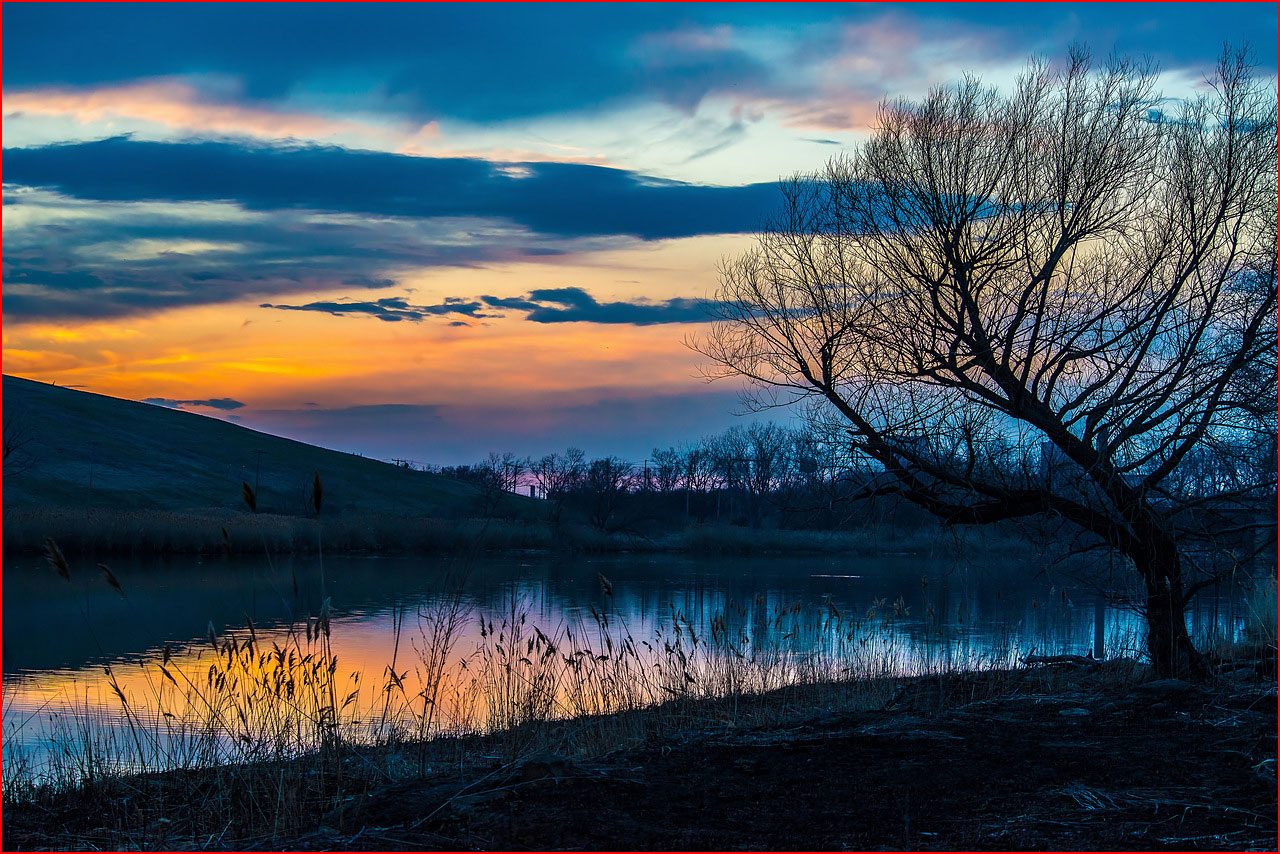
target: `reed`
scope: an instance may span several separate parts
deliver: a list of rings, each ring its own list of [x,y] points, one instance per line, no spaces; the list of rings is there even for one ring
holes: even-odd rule
[[[342,830],[344,804],[455,768],[460,787],[538,753],[588,757],[689,733],[747,727],[777,727],[821,713],[891,707],[908,682],[933,686],[928,700],[939,708],[1011,691],[1018,680],[1013,643],[976,651],[936,615],[925,612],[925,632],[905,630],[913,619],[909,602],[878,600],[858,614],[833,603],[732,600],[703,620],[670,601],[650,629],[636,633],[614,603],[612,582],[600,575],[600,596],[583,615],[555,624],[539,624],[531,603],[513,592],[495,615],[478,615],[467,593],[467,561],[462,560],[430,602],[410,610],[398,605],[392,616],[392,650],[381,672],[345,668],[333,646],[334,619],[328,598],[318,610],[278,626],[245,625],[219,634],[210,623],[207,642],[145,661],[136,679],[124,680],[108,667],[99,697],[77,692],[21,721],[5,711],[5,743],[21,744],[26,727],[45,724],[46,752],[7,750],[3,767],[4,810],[78,810],[100,824],[97,847],[210,847],[224,839],[291,840],[322,821]],[[67,579],[76,569],[55,539],[45,547],[52,571]],[[1137,673],[1132,662],[1117,662],[1113,671],[1128,681]],[[217,543],[235,542],[237,528],[217,529]],[[102,582],[127,595],[104,564]]]
[[[107,685],[120,713],[107,728],[101,715],[68,714],[84,728],[63,740],[63,755],[83,744],[84,761],[55,763],[39,769],[28,756],[12,791],[64,791],[92,786],[106,774],[158,773],[323,758],[351,749],[398,749],[443,737],[484,736],[507,742],[503,750],[514,756],[540,742],[550,726],[569,720],[585,721],[578,741],[606,742],[592,727],[616,730],[615,714],[645,712],[645,734],[688,724],[692,708],[713,700],[715,720],[770,719],[779,696],[807,686],[810,702],[821,685],[824,705],[883,701],[891,682],[906,677],[1009,666],[1008,659],[975,657],[921,657],[920,645],[894,630],[903,606],[880,603],[863,615],[844,614],[829,603],[818,610],[797,604],[767,608],[762,600],[730,603],[703,626],[673,604],[651,634],[637,637],[611,606],[611,595],[579,623],[539,627],[523,600],[512,598],[500,617],[478,618],[479,640],[471,649],[458,648],[473,608],[455,577],[452,587],[431,604],[393,615],[394,652],[375,685],[366,673],[343,671],[331,643],[333,624],[328,599],[317,614],[268,632],[251,623],[218,637],[211,626],[206,644],[150,662],[127,689],[108,671]],[[412,638],[403,639],[411,619],[417,624]]]

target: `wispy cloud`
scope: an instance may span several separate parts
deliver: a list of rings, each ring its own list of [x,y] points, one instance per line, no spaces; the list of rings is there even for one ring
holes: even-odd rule
[[[320,301],[299,305],[261,304],[260,308],[324,313],[336,316],[369,316],[386,322],[421,321],[433,316],[457,315],[475,319],[501,317],[503,311],[523,312],[527,321],[544,324],[580,322],[642,326],[662,324],[707,322],[710,318],[703,301],[687,298],[674,298],[661,301],[617,301],[601,303],[581,287],[535,289],[524,297],[506,297],[484,296],[474,299],[451,297],[438,304],[414,305],[399,296],[372,301]],[[454,321],[449,325],[466,326],[466,321]]]
[[[312,146],[253,145],[233,142],[156,143],[117,138],[100,142],[5,150],[5,312],[22,317],[108,317],[257,296],[275,305],[277,295],[388,286],[397,270],[473,266],[617,248],[639,241],[752,231],[764,221],[779,197],[775,183],[722,188],[657,179],[631,171],[578,164],[525,163],[514,173],[510,165],[466,158],[430,158]],[[464,313],[459,308],[371,302],[363,307],[287,303],[283,307],[414,320],[417,314]]]
[[[116,138],[94,142],[4,150],[6,181],[33,187],[47,187],[77,198],[103,201],[234,202],[249,210],[317,210],[357,215],[426,218],[484,217],[501,219],[540,234],[568,237],[618,235],[655,239],[753,230],[777,200],[777,187],[770,182],[734,187],[709,186],[658,179],[631,171],[590,165],[542,162],[513,165],[468,158],[430,158],[311,145],[279,145],[220,142],[161,143]]]
[[[3,106],[6,120],[30,116],[65,117],[83,124],[127,118],[150,122],[175,130],[220,135],[253,136],[271,139],[324,137],[342,133],[368,133],[369,127],[352,121],[240,102],[233,97],[218,98],[202,92],[192,83],[175,79],[163,79],[95,87],[51,87],[25,91],[6,92]]]
[[[497,316],[481,313],[482,306],[481,302],[468,302],[457,299],[448,299],[441,304],[418,306],[409,304],[405,298],[394,297],[368,302],[343,302],[321,301],[298,305],[291,305],[262,303],[261,308],[286,310],[323,312],[334,316],[367,315],[386,322],[420,321],[430,316],[436,316],[454,314],[477,318]]]
[[[245,403],[229,398],[194,399],[182,400],[165,398],[149,397],[140,402],[170,408],[180,409],[186,406],[193,406],[226,411],[235,410],[245,407]]]
[[[674,298],[658,302],[620,301],[601,303],[583,289],[575,287],[533,290],[526,299],[500,300],[487,296],[481,298],[485,303],[525,311],[527,320],[546,324],[555,323],[584,322],[606,324],[627,324],[640,326],[658,324],[706,322],[711,319],[701,301],[687,298]]]
[[[235,78],[240,102],[247,107],[284,109],[316,101],[421,123],[444,117],[483,123],[656,100],[685,110],[714,94],[805,95],[825,68],[832,74],[863,73],[839,62],[861,50],[873,75],[897,62],[918,66],[933,59],[948,60],[980,36],[968,57],[972,65],[1009,53],[1058,50],[1072,39],[1086,38],[1100,48],[1152,54],[1168,69],[1212,61],[1223,40],[1253,32],[1263,61],[1275,68],[1275,14],[1266,4],[971,4],[884,5],[876,4],[687,4],[674,11],[664,4],[604,4],[572,7],[505,5],[499,11],[459,4],[389,4],[356,22],[342,4],[222,6],[189,4],[79,7],[72,23],[60,7],[37,4],[14,6],[5,17],[5,93],[39,88],[126,85],[181,73]],[[846,51],[810,49],[810,43],[825,37],[849,44]]]

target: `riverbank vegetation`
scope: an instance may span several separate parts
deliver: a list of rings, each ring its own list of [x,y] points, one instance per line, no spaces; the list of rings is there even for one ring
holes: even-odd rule
[[[1197,847],[1262,848],[1275,845],[1275,634],[1214,652],[1215,678],[1201,685],[1151,678],[1149,668],[1132,658],[1025,666],[998,651],[948,658],[906,648],[893,626],[904,617],[902,603],[880,603],[866,614],[737,602],[703,627],[675,609],[651,637],[635,637],[612,609],[609,579],[601,578],[602,598],[584,625],[540,628],[516,601],[505,618],[480,619],[457,594],[397,620],[398,652],[380,677],[346,673],[333,651],[328,610],[280,630],[254,626],[208,639],[206,647],[148,662],[146,685],[119,682],[108,667],[112,720],[95,704],[56,715],[50,750],[43,758],[11,750],[4,766],[5,848],[430,849],[537,847],[790,847],[801,838],[857,848]],[[469,649],[460,639],[476,620],[481,640]],[[699,802],[724,807],[710,823]],[[789,791],[785,816],[769,803]],[[815,821],[797,829],[796,810]],[[753,631],[760,620],[776,631]]]
[[[575,552],[687,552],[697,554],[823,553],[868,554],[878,551],[927,551],[955,541],[954,536],[935,527],[881,525],[853,530],[752,529],[713,521],[653,532],[602,531],[588,524],[513,518],[466,518],[449,520],[389,513],[355,513],[317,518],[216,510],[171,511],[71,508],[63,509],[13,509],[5,512],[4,549],[7,553],[42,552],[46,538],[54,538],[66,553],[100,555],[219,554],[311,554],[321,549],[330,553],[427,554],[442,555],[527,550]],[[1017,535],[1011,532],[1002,536],[1017,544]]]

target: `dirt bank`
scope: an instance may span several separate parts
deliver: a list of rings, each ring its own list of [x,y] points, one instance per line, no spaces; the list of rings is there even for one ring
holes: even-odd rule
[[[707,725],[665,733],[634,748],[585,756],[545,749],[533,755],[484,757],[480,748],[464,768],[372,788],[312,817],[314,830],[286,835],[191,834],[179,809],[136,825],[126,834],[108,827],[104,812],[70,800],[5,809],[4,848],[131,847],[334,850],[493,849],[861,849],[1090,849],[1275,850],[1277,839],[1276,762],[1276,697],[1274,674],[1241,673],[1205,688],[1174,682],[1133,684],[1088,672],[1050,673],[1042,671],[906,680],[882,708],[836,712],[810,708],[776,727]],[[49,827],[67,827],[57,839],[43,835]]]

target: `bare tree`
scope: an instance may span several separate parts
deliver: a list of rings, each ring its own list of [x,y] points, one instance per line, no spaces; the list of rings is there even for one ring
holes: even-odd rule
[[[715,476],[713,456],[710,439],[706,438],[683,449],[682,454],[682,470],[681,475],[685,490],[701,495],[708,492],[713,488]]]
[[[783,486],[792,473],[795,463],[791,455],[794,438],[790,430],[773,422],[753,422],[745,429],[749,466],[746,478],[747,489],[758,498],[767,497],[775,490]]]
[[[498,481],[498,486],[503,491],[514,493],[518,491],[520,478],[525,469],[525,461],[517,458],[514,453],[508,451],[500,455],[495,452],[490,452],[486,460],[477,467],[488,469]]]
[[[818,173],[783,182],[784,210],[748,253],[723,264],[716,325],[696,347],[713,360],[712,374],[748,377],[770,405],[808,400],[820,421],[839,422],[873,475],[867,493],[899,495],[952,524],[980,524],[1043,514],[1055,515],[1123,557],[1141,581],[1151,660],[1160,675],[1200,670],[1204,663],[1185,631],[1185,610],[1192,596],[1212,579],[1199,576],[1185,521],[1207,500],[1179,492],[1172,477],[1198,447],[1274,447],[1275,410],[1248,400],[1245,388],[1275,400],[1277,204],[1275,93],[1254,79],[1244,50],[1227,50],[1201,93],[1166,112],[1150,67],[1119,59],[1096,68],[1085,51],[1075,48],[1062,69],[1034,62],[1006,95],[971,79],[936,89],[920,102],[885,103],[872,138]],[[1275,469],[1273,464],[1248,468],[1243,482],[1214,496],[1217,504],[1274,501]]]
[[[654,448],[651,455],[654,463],[653,481],[657,491],[665,496],[675,492],[680,487],[683,464],[682,453],[672,446],[666,449]]]
[[[612,456],[591,460],[579,489],[586,501],[589,520],[593,526],[600,530],[606,530],[631,482],[635,469],[633,464]]]
[[[483,518],[492,518],[496,513],[506,492],[507,475],[505,471],[491,467],[488,463],[483,462],[466,468],[465,479],[476,488],[476,510]]]
[[[586,470],[583,451],[577,448],[567,448],[565,455],[551,453],[535,461],[531,457],[525,462],[525,466],[534,479],[543,498],[551,502],[552,511],[550,515],[553,526],[559,528],[564,502],[567,496],[579,488],[585,476]]]

